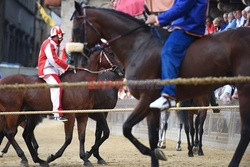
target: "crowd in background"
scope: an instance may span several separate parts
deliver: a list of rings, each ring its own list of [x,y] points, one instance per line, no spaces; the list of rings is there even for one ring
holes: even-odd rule
[[[249,6],[242,10],[236,10],[232,12],[226,13],[223,14],[223,18],[221,17],[216,17],[216,18],[212,20],[209,16],[206,20],[206,35],[228,30],[230,29],[234,29],[240,27],[250,27],[250,6]],[[225,85],[222,87],[218,88],[215,92],[215,96],[218,100],[222,100],[223,104],[231,104],[233,99],[238,99],[238,93],[237,88],[233,85]]]
[[[226,13],[223,14],[223,17],[216,17],[216,18],[212,20],[211,18],[207,17],[206,22],[206,34],[212,34],[214,33],[223,31],[240,27],[250,27],[250,6],[247,6],[245,9],[241,10],[236,10],[232,12]]]

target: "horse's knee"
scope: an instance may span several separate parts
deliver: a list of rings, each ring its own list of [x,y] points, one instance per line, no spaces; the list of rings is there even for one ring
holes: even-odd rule
[[[72,135],[67,135],[65,139],[65,144],[68,145],[72,142]]]
[[[123,125],[123,135],[126,137],[130,136],[131,134],[132,127],[128,124],[125,122]]]
[[[103,136],[106,140],[108,138],[110,134],[110,130],[108,129],[106,129],[105,131],[104,129]]]

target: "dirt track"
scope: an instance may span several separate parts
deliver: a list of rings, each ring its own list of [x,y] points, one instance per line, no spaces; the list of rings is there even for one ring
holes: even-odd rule
[[[187,149],[185,144],[183,144],[183,151],[179,152],[175,151],[176,141],[167,140],[168,147],[163,150],[168,157],[168,161],[160,161],[160,166],[169,167],[183,167],[206,166],[213,167],[224,166],[226,167],[230,161],[233,154],[233,151],[226,151],[204,147],[204,156],[196,156],[192,158],[187,157]],[[150,166],[150,158],[142,155],[136,149],[125,137],[121,136],[111,136],[102,146],[100,151],[102,156],[107,162],[109,167],[146,167]],[[40,143],[39,154],[40,158],[46,159],[49,154],[56,152],[63,143],[64,137],[63,123],[52,120],[45,119],[42,124],[38,126],[35,132],[39,145]],[[55,161],[49,164],[52,167],[60,166],[65,167],[76,167],[83,166],[82,160],[79,157],[79,152],[77,135],[76,128],[75,128],[73,141],[66,150],[62,157]],[[15,167],[20,166],[20,160],[17,156],[13,148],[11,147],[7,155],[0,159],[0,167]],[[19,129],[19,132],[16,138],[20,145],[23,149],[29,161],[30,166],[39,166],[38,164],[34,164],[31,158],[25,145],[21,135],[22,129]],[[88,151],[94,140],[94,132],[88,130],[86,141],[86,147]],[[243,158],[241,162],[241,167],[245,167],[250,166],[250,155],[248,152]],[[96,159],[91,157],[90,160],[94,166],[101,166],[96,163]],[[5,139],[1,146],[1,150],[6,141]],[[144,140],[143,143],[148,146],[147,141]]]

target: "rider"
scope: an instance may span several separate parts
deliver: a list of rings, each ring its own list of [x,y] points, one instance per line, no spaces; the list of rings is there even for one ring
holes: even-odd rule
[[[65,72],[68,68],[72,68],[67,63],[59,58],[60,44],[63,39],[63,36],[64,32],[62,28],[58,26],[55,26],[51,28],[51,29],[49,38],[45,40],[41,46],[38,61],[38,76],[46,81],[46,83],[51,84],[57,84],[61,83],[59,76]],[[62,88],[50,88],[51,99],[53,106],[53,111],[58,111],[62,110],[62,102],[61,104],[62,96]],[[67,121],[67,118],[64,117],[62,113],[58,112],[60,113],[54,113],[54,116],[56,120],[63,121]]]
[[[168,10],[162,13],[157,16],[152,14],[147,17],[146,24],[154,24],[160,26],[164,26],[171,25],[171,33],[164,45],[162,49],[161,56],[162,79],[173,79],[178,77],[179,73],[179,69],[183,59],[186,53],[188,46],[198,38],[203,36],[205,32],[205,24],[207,4],[207,0],[175,0],[173,6]],[[151,108],[155,108],[164,109],[176,105],[175,99],[176,93],[176,85],[165,85],[161,93],[161,97],[160,97],[149,105]]]

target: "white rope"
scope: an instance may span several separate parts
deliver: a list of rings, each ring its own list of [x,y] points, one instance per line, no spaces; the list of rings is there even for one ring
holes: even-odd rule
[[[62,113],[66,113],[64,114],[71,113],[93,113],[110,112],[131,112],[135,109],[133,108],[121,109],[121,108],[119,109],[107,109],[89,110],[64,110],[59,112]],[[169,108],[169,111],[182,110],[203,110],[208,109],[206,110],[213,109],[237,109],[240,107],[237,105],[235,106],[212,106],[194,107],[175,107]],[[49,114],[58,113],[54,111],[18,111],[13,111],[11,112],[0,112],[0,115],[23,115],[40,114]]]

